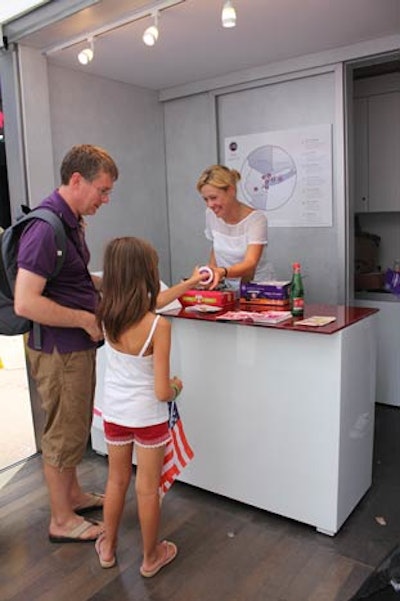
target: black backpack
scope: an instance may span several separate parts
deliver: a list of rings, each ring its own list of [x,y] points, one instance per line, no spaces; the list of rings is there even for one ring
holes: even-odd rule
[[[17,260],[19,239],[26,225],[33,219],[40,219],[50,224],[54,229],[57,249],[56,268],[49,279],[55,278],[59,273],[64,261],[66,249],[66,233],[60,217],[50,209],[39,207],[31,211],[28,207],[22,206],[23,215],[12,225],[3,231],[0,235],[0,334],[11,336],[27,332],[34,328],[34,345],[36,349],[41,349],[40,332],[40,326],[23,317],[16,315],[14,311],[14,291],[17,272]]]

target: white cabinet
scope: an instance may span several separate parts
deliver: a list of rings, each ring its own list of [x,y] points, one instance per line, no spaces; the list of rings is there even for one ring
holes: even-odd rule
[[[355,155],[354,159],[355,207],[355,212],[379,212],[400,211],[400,90],[367,96],[354,98],[354,113]]]
[[[400,211],[400,92],[393,92],[370,97],[368,101],[368,159],[369,181],[369,211]]]
[[[370,307],[379,309],[377,327],[377,358],[376,401],[380,403],[397,406],[400,406],[400,302],[381,301],[367,300],[355,300],[354,305],[364,307]]]

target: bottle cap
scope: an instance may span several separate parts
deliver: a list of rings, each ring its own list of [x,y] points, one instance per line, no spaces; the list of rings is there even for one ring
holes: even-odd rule
[[[294,262],[292,266],[293,268],[294,269],[300,269],[301,266],[299,262],[295,262],[295,264]]]

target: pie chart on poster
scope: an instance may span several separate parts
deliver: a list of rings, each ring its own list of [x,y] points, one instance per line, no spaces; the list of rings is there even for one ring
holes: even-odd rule
[[[279,209],[289,201],[295,189],[297,178],[297,171],[295,163],[290,154],[281,147],[273,145],[263,145],[251,151],[246,158],[241,169],[241,185],[247,203],[254,208],[269,211]]]

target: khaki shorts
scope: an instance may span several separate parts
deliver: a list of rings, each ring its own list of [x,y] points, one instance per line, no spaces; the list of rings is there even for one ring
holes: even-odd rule
[[[86,450],[91,428],[96,373],[95,368],[96,349],[60,354],[56,349],[52,354],[44,353],[27,348],[31,374],[35,382],[42,406],[46,414],[46,418],[41,442],[43,459],[47,464],[61,468],[67,468],[76,467],[82,459]]]

